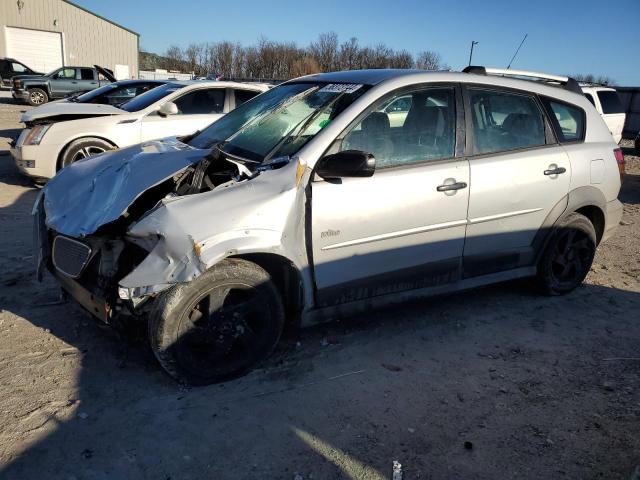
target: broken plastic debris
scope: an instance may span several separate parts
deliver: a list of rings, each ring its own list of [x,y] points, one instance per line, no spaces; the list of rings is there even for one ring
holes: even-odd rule
[[[393,473],[392,480],[402,480],[402,466],[399,462],[394,460],[393,463]]]

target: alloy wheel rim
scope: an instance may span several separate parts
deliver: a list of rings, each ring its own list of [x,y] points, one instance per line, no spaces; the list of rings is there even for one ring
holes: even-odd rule
[[[591,238],[584,232],[576,229],[566,229],[560,236],[556,242],[554,248],[554,252],[551,262],[551,268],[554,276],[559,283],[572,283],[584,277],[590,267],[593,255],[593,246]]]
[[[202,295],[185,310],[180,321],[177,338],[173,346],[182,368],[200,377],[227,376],[243,370],[250,366],[264,346],[265,333],[270,316],[265,300],[257,289],[245,284],[234,283],[216,287]]]
[[[40,92],[32,92],[31,95],[31,99],[34,104],[40,104],[44,102],[44,95]]]
[[[102,153],[106,152],[104,148],[97,146],[88,146],[82,148],[75,153],[71,160],[72,163],[79,160]]]

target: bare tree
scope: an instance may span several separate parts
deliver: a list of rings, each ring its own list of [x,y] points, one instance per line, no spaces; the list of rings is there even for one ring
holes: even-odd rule
[[[337,64],[338,42],[338,35],[334,32],[329,32],[320,34],[317,41],[312,43],[308,48],[310,55],[314,57],[320,66],[322,71],[331,71],[335,69]]]
[[[440,54],[436,52],[427,50],[419,52],[416,58],[416,68],[426,70],[438,70],[442,68],[441,64],[442,60]]]
[[[165,68],[169,70],[178,70],[181,66],[184,59],[184,55],[181,48],[179,46],[171,45],[167,50],[165,54],[166,62]]]
[[[579,82],[590,83],[612,86],[616,83],[614,79],[604,75],[584,74],[575,74],[573,75],[569,75]]]
[[[336,32],[321,33],[317,40],[304,48],[299,48],[294,42],[276,42],[261,36],[256,45],[245,47],[239,43],[224,41],[209,43],[192,43],[184,50],[175,45],[170,46],[163,57],[144,54],[145,68],[159,67],[174,70],[181,69],[199,74],[216,73],[226,77],[237,78],[261,78],[284,79],[324,71],[376,68],[396,68],[403,69],[415,67],[429,70],[450,68],[443,64],[440,55],[433,51],[424,51],[419,53],[415,60],[407,50],[395,50],[382,43],[372,46],[360,46],[356,37],[340,44]],[[611,80],[602,77],[606,82]]]
[[[341,44],[338,54],[337,63],[337,68],[340,70],[350,70],[358,68],[358,57],[359,49],[357,37],[351,37],[348,41]]]
[[[402,50],[397,52],[394,52],[390,59],[389,66],[390,68],[403,69],[409,69],[413,67],[414,63],[413,56],[406,50]]]
[[[191,72],[201,73],[200,71],[201,69],[199,61],[200,61],[201,53],[204,47],[200,44],[191,43],[184,51],[184,60],[187,62],[188,68]]]
[[[293,78],[301,76],[320,72],[320,67],[318,63],[314,57],[309,56],[305,56],[299,59],[293,61],[291,68],[290,75]]]

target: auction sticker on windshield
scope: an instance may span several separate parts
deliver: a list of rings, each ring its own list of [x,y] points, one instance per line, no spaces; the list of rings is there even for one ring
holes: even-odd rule
[[[345,93],[349,94],[354,92],[361,88],[363,84],[328,84],[318,91],[322,93],[326,92],[331,93]]]

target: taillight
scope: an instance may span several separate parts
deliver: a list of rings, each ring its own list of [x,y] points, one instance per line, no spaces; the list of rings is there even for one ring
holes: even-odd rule
[[[624,177],[625,171],[625,162],[624,155],[621,149],[617,148],[618,149],[614,149],[614,153],[617,164],[618,164],[618,168],[621,182],[622,182]]]

